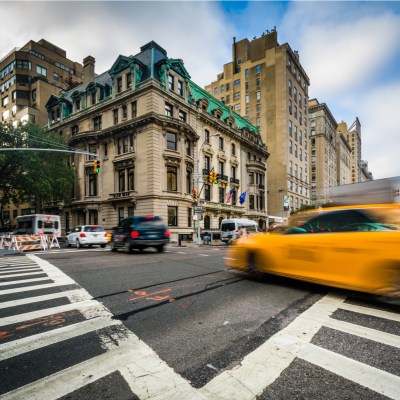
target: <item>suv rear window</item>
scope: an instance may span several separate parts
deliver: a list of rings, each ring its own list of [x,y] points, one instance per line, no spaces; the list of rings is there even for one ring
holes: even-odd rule
[[[142,219],[138,221],[137,222],[137,228],[144,229],[148,229],[150,228],[155,229],[160,229],[165,228],[165,225],[162,220],[158,218],[153,218],[155,219]]]

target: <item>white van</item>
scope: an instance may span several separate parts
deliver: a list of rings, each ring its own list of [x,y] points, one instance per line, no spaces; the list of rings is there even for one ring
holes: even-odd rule
[[[13,233],[20,234],[37,235],[41,233],[44,234],[55,234],[57,238],[61,238],[61,223],[60,216],[56,215],[38,214],[32,214],[30,215],[19,216],[16,218],[17,224],[17,230]]]
[[[239,236],[239,232],[241,228],[245,228],[246,232],[249,234],[261,232],[257,223],[257,222],[247,219],[231,218],[233,219],[223,219],[221,223],[221,241],[228,242],[235,239]]]

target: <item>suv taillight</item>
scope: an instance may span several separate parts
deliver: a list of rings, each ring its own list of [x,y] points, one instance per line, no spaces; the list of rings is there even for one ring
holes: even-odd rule
[[[84,233],[80,233],[80,237],[86,237],[86,234]]]
[[[171,235],[171,232],[169,231],[165,231],[164,234],[167,238],[168,237]]]
[[[130,235],[132,238],[137,238],[139,236],[139,232],[137,231],[132,231]]]

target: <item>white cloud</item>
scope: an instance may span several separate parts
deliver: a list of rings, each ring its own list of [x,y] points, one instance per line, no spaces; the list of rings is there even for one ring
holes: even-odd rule
[[[367,160],[369,164],[369,169],[373,174],[375,179],[396,176],[400,176],[400,164],[399,160],[400,142],[400,131],[398,123],[398,118],[400,103],[400,81],[387,85],[378,87],[359,99],[360,108],[363,109],[361,122],[362,126],[362,147],[363,158]]]
[[[120,54],[131,55],[139,53],[141,46],[153,40],[166,50],[169,57],[182,59],[193,80],[201,85],[216,79],[217,74],[222,71],[222,67],[230,58],[230,48],[227,44],[231,39],[234,29],[221,12],[217,4],[213,2],[94,2],[30,2],[0,3],[0,13],[8,17],[1,22],[0,31],[2,39],[0,46],[0,58],[14,47],[19,47],[31,40],[37,41],[43,38],[66,50],[68,58],[81,63],[86,56],[91,55],[96,58],[96,72],[101,73],[109,69]]]

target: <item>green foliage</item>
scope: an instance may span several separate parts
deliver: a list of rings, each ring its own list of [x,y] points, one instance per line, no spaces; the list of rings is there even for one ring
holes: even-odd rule
[[[59,136],[53,135],[33,124],[21,125],[15,128],[10,124],[0,124],[0,191],[1,197],[0,206],[10,203],[19,204],[34,196],[44,201],[58,200],[63,198],[73,184],[75,177],[74,169],[67,165],[68,153],[43,151],[1,151],[1,148],[13,148],[17,149],[28,148],[65,149],[66,145]]]

